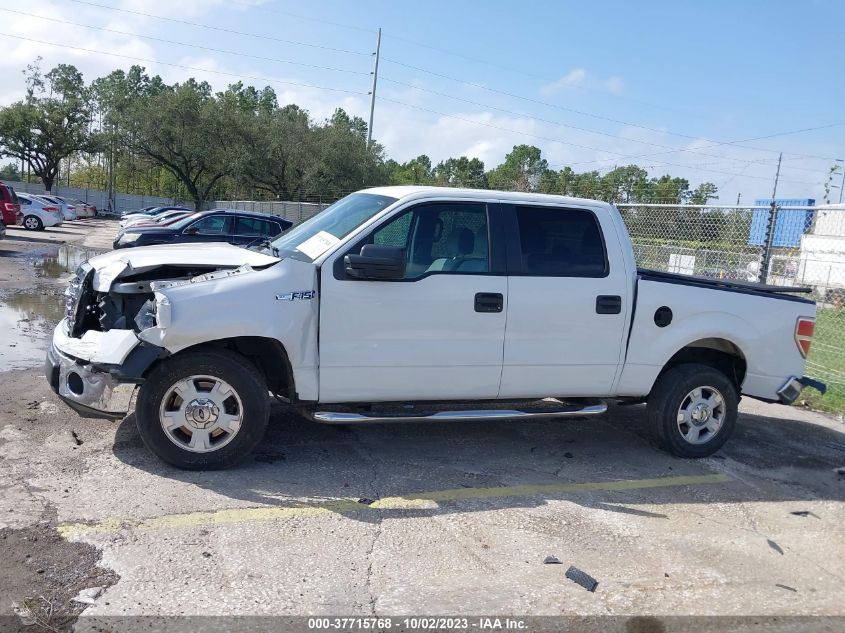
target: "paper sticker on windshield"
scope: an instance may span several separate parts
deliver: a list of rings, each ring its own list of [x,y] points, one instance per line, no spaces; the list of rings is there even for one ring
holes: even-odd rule
[[[340,241],[337,237],[325,231],[321,231],[316,234],[298,246],[297,250],[303,253],[313,260],[317,259],[321,255]]]

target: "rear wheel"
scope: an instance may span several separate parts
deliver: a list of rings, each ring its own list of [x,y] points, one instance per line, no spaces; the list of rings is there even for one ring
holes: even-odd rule
[[[37,216],[33,215],[26,215],[23,221],[23,225],[25,229],[32,230],[41,230],[44,228],[43,223]]]
[[[648,400],[648,414],[652,435],[662,448],[680,457],[704,457],[712,454],[722,447],[732,432],[736,422],[739,396],[735,385],[725,374],[709,366],[695,363],[688,363],[671,368],[659,377]]]
[[[164,461],[179,468],[191,470],[220,469],[232,466],[247,456],[264,437],[270,410],[268,391],[264,378],[248,360],[228,350],[205,349],[181,354],[164,361],[154,369],[140,389],[136,411],[136,421],[140,435],[148,448]]]

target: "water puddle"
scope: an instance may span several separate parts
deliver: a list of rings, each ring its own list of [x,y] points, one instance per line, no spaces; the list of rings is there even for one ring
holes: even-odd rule
[[[73,245],[64,244],[58,247],[36,255],[26,255],[27,259],[34,269],[37,277],[55,279],[69,277],[71,273],[77,269],[80,264],[104,251],[97,249],[91,249]]]
[[[35,292],[13,294],[0,298],[0,371],[30,368],[42,364],[52,329],[63,316],[63,299],[60,295]]]
[[[0,297],[0,371],[24,369],[38,366],[43,363],[46,350],[54,327],[64,316],[64,300],[60,293],[62,289],[20,292]],[[81,263],[103,252],[99,249],[90,249],[73,245],[64,244],[41,253],[24,255],[33,267],[37,277],[55,279],[69,278]]]

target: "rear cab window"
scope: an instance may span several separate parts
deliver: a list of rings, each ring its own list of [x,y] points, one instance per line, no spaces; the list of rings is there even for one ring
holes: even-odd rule
[[[604,277],[608,275],[609,269],[605,244],[598,220],[592,212],[587,210],[556,207],[518,205],[514,207],[519,233],[519,272],[524,275],[574,277]]]

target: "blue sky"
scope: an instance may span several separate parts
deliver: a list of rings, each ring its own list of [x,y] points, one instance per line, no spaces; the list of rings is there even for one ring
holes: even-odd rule
[[[366,118],[375,29],[383,27],[382,57],[374,133],[392,158],[403,161],[424,152],[435,161],[464,154],[481,158],[490,168],[499,162],[515,143],[537,144],[551,165],[605,171],[616,165],[638,163],[655,176],[665,172],[688,178],[694,186],[705,179],[719,185],[721,202],[770,196],[778,151],[785,152],[779,196],[821,198],[828,169],[836,157],[845,157],[841,37],[845,3],[836,1],[580,2],[443,2],[405,3],[381,1],[197,0],[52,0],[27,3],[0,0],[4,51],[0,64],[0,102],[7,103],[22,96],[21,68],[41,54],[45,68],[59,62],[75,63],[89,80],[116,67],[128,67],[134,58],[172,83],[196,75],[220,88],[242,76],[245,83],[272,84],[283,102],[296,101],[320,121],[339,106]],[[833,124],[837,126],[796,134],[782,133]],[[12,38],[8,35],[61,44],[57,46]]]

